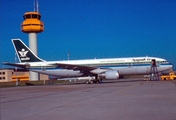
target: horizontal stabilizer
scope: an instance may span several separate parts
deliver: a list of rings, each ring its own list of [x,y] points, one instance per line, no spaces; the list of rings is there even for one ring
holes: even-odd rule
[[[28,64],[22,64],[14,63],[4,62],[1,64],[8,65],[16,67],[25,68],[29,68],[31,66]]]

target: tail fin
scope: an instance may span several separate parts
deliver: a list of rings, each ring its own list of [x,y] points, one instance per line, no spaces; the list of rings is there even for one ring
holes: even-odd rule
[[[17,39],[12,39],[12,42],[18,57],[19,61],[22,62],[39,62],[42,61],[40,62],[45,61],[41,59],[32,52],[22,41],[23,40]]]

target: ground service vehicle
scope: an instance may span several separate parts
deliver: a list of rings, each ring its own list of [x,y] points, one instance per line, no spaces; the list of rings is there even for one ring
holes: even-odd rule
[[[176,74],[174,72],[170,72],[169,75],[163,75],[161,76],[161,80],[176,80]]]

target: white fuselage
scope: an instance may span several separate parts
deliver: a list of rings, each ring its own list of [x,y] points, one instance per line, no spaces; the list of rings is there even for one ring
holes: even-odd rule
[[[116,70],[118,71],[119,75],[125,75],[144,74],[150,74],[151,66],[152,62],[150,62],[154,59],[155,59],[157,64],[157,68],[158,72],[166,71],[167,70],[171,68],[172,68],[172,64],[171,64],[164,59],[160,58],[152,57],[132,57],[130,58],[119,58],[101,59],[94,59],[80,60],[76,60],[58,61],[52,61],[50,62],[46,61],[42,62],[32,62],[26,64],[31,64],[30,65],[30,69],[33,71],[40,73],[57,76],[64,77],[72,77],[81,76],[84,74],[79,70],[71,70],[59,68],[55,63],[64,64],[77,65],[82,66],[95,67],[98,68],[89,72],[96,74],[99,74],[107,70],[107,69]],[[25,64],[27,63],[19,63],[21,64]]]
[[[161,72],[169,69],[172,68],[172,64],[171,64],[164,59],[155,57],[147,57],[149,56],[143,57],[136,57],[120,58],[116,58],[96,59],[77,60],[57,61],[46,61],[40,58],[34,53],[19,39],[12,39],[12,42],[19,59],[20,63],[15,64],[11,63],[6,63],[6,65],[10,65],[28,69],[31,71],[45,74],[50,75],[62,77],[66,77],[93,76],[97,79],[99,76],[99,78],[112,79],[117,79],[121,76],[125,75],[146,74],[150,74],[153,67],[151,67],[154,60],[155,62],[155,68],[157,68],[157,72]]]

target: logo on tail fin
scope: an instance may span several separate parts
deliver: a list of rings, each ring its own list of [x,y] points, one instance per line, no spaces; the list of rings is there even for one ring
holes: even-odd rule
[[[17,39],[12,39],[12,42],[14,47],[19,59],[19,61],[24,63],[25,62],[40,62],[45,61],[41,59],[33,53],[30,49],[31,48],[29,48],[25,45],[26,44],[21,41],[23,40]]]
[[[25,49],[21,49],[21,51],[18,51],[20,55],[20,57],[28,57],[26,56],[28,52],[29,51],[25,51]]]
[[[20,56],[21,60],[30,60],[29,56],[28,58],[27,56],[28,50],[25,51],[24,47],[23,49],[20,49],[22,50],[17,52],[21,55]]]

